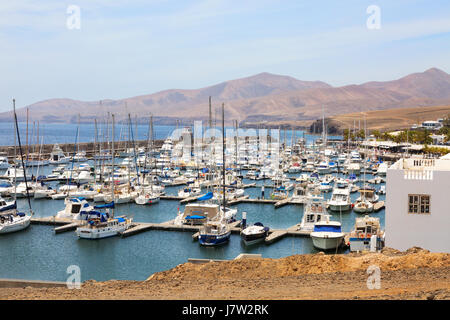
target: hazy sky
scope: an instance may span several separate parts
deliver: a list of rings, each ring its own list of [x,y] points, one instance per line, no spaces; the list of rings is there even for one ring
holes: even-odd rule
[[[69,98],[90,101],[110,98],[116,99],[151,93],[172,88],[193,89],[263,72],[289,75],[302,80],[321,80],[335,86],[378,80],[392,80],[414,72],[420,72],[434,66],[450,73],[450,2],[446,0],[421,1],[407,0],[385,1],[343,0],[337,1],[201,0],[197,1],[141,0],[14,0],[0,2],[0,111],[11,110],[11,98],[15,97],[19,108],[48,98]],[[366,24],[370,15],[366,11],[371,4],[380,7],[380,29],[369,29]],[[80,7],[80,29],[69,29],[66,21],[76,15],[67,11],[72,4]],[[69,20],[72,26],[75,20]]]

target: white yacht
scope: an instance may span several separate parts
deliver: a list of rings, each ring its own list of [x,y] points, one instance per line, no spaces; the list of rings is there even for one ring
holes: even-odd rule
[[[79,197],[75,197],[73,198],[66,198],[64,202],[65,204],[65,208],[56,214],[56,218],[66,218],[76,220],[80,220],[84,219],[83,214],[81,213],[85,213],[93,211],[94,209],[86,200],[85,198]]]
[[[139,194],[134,200],[136,204],[141,205],[146,205],[158,203],[160,200],[160,193],[152,190],[146,189],[143,188],[139,193]]]
[[[70,157],[67,157],[64,153],[60,146],[57,144],[56,143],[53,147],[52,151],[50,154],[49,164],[62,164],[67,163],[70,161]]]
[[[76,233],[79,238],[88,239],[100,239],[115,236],[121,234],[132,226],[132,219],[126,219],[121,217],[115,218],[108,218],[106,214],[102,213],[96,218],[92,218],[85,222],[85,224],[81,226],[76,228]]]
[[[313,232],[310,235],[312,239],[314,246],[319,249],[324,250],[336,249],[340,247],[343,243],[345,233],[342,232],[341,227],[341,223],[337,221],[331,221],[328,216],[323,220],[315,223]]]
[[[262,223],[258,222],[254,223],[256,224],[246,227],[240,232],[241,238],[245,245],[249,246],[264,241],[267,236],[269,232],[269,227],[265,227]]]
[[[326,202],[322,196],[317,196],[308,199],[300,225],[298,229],[299,231],[312,232],[314,229],[314,225],[318,222],[323,221],[328,215],[326,208]]]
[[[325,161],[321,161],[317,167],[316,168],[317,172],[320,174],[327,174],[331,173],[331,169],[328,162],[328,161],[323,160]]]
[[[328,205],[330,210],[333,211],[347,211],[351,209],[350,190],[350,186],[345,186],[344,184],[343,188],[341,185],[337,184],[334,188],[332,194],[331,199],[327,201],[327,205]]]
[[[4,175],[7,178],[11,181],[15,181],[14,180],[18,182],[23,181],[25,180],[25,176],[24,171],[22,168],[9,167],[6,171]]]
[[[187,198],[200,195],[201,194],[201,190],[200,188],[190,187],[187,187],[180,189],[178,193],[178,196],[184,199],[185,198]]]
[[[208,221],[200,228],[199,235],[198,239],[200,244],[206,246],[215,246],[227,243],[230,239],[231,234],[231,230],[229,226],[225,222],[221,221]]]

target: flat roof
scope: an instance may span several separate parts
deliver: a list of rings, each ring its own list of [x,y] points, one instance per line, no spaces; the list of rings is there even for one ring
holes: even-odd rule
[[[417,157],[411,158],[404,158],[400,159],[391,166],[388,170],[414,170],[418,171],[422,170],[443,171],[450,171],[450,158],[429,159]]]

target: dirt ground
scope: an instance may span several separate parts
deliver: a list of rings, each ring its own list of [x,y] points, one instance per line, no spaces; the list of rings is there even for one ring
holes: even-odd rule
[[[3,288],[0,292],[0,299],[49,299],[53,300],[80,299],[137,299],[192,300],[196,299],[217,300],[235,299],[239,300],[322,299],[450,299],[450,254],[442,253],[434,253],[418,248],[412,248],[403,253],[386,247],[381,253],[368,253],[332,255],[317,254],[297,255],[279,259],[257,258],[198,264],[186,263],[169,270],[153,274],[145,281],[120,281],[114,280],[103,282],[87,281],[82,284],[81,289],[53,288]],[[366,272],[370,265],[380,269],[379,288],[377,288],[376,273]]]

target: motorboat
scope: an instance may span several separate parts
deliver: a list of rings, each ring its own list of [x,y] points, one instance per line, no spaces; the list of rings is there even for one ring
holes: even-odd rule
[[[106,213],[102,213],[94,211],[89,213],[91,217],[82,225],[78,227],[75,232],[78,237],[84,239],[100,239],[119,235],[121,234],[132,226],[132,219],[128,219],[121,217],[113,218],[109,218],[109,215]]]
[[[180,189],[178,193],[178,196],[184,199],[185,198],[187,198],[200,195],[201,194],[201,190],[200,188],[186,187],[181,189]]]
[[[86,213],[94,211],[94,207],[87,202],[85,198],[79,197],[73,197],[71,198],[66,198],[64,202],[65,208],[57,213],[55,217],[58,218],[66,218],[74,220],[83,220],[82,212]]]
[[[319,249],[324,250],[336,249],[340,247],[343,243],[345,235],[341,229],[341,223],[337,221],[331,221],[327,215],[325,219],[314,224],[314,229],[310,236],[312,240],[314,246]]]
[[[240,231],[241,238],[245,245],[249,246],[258,243],[263,242],[267,236],[269,232],[270,227],[265,227],[262,223],[258,222],[254,224],[249,226]]]
[[[384,247],[385,241],[385,233],[381,230],[379,218],[375,217],[370,217],[366,214],[364,217],[356,218],[355,223],[353,230],[349,233],[349,239],[350,251],[354,252],[357,251],[366,251],[370,250],[371,245],[372,237],[374,237],[375,244],[375,248],[379,250]]]
[[[146,189],[142,189],[139,193],[139,194],[134,200],[136,204],[143,205],[148,205],[158,203],[160,200],[160,193],[158,192],[154,192],[151,190]]]
[[[52,151],[50,154],[49,164],[62,164],[69,163],[70,159],[70,157],[66,156],[62,149],[61,148],[58,144],[55,144],[53,147]]]
[[[316,168],[317,172],[320,174],[327,174],[331,173],[331,169],[329,164],[328,161],[322,160]]]
[[[350,190],[350,186],[349,185],[342,187],[341,186],[337,181],[336,185],[333,189],[331,198],[327,202],[328,207],[332,211],[347,211],[351,209]]]

